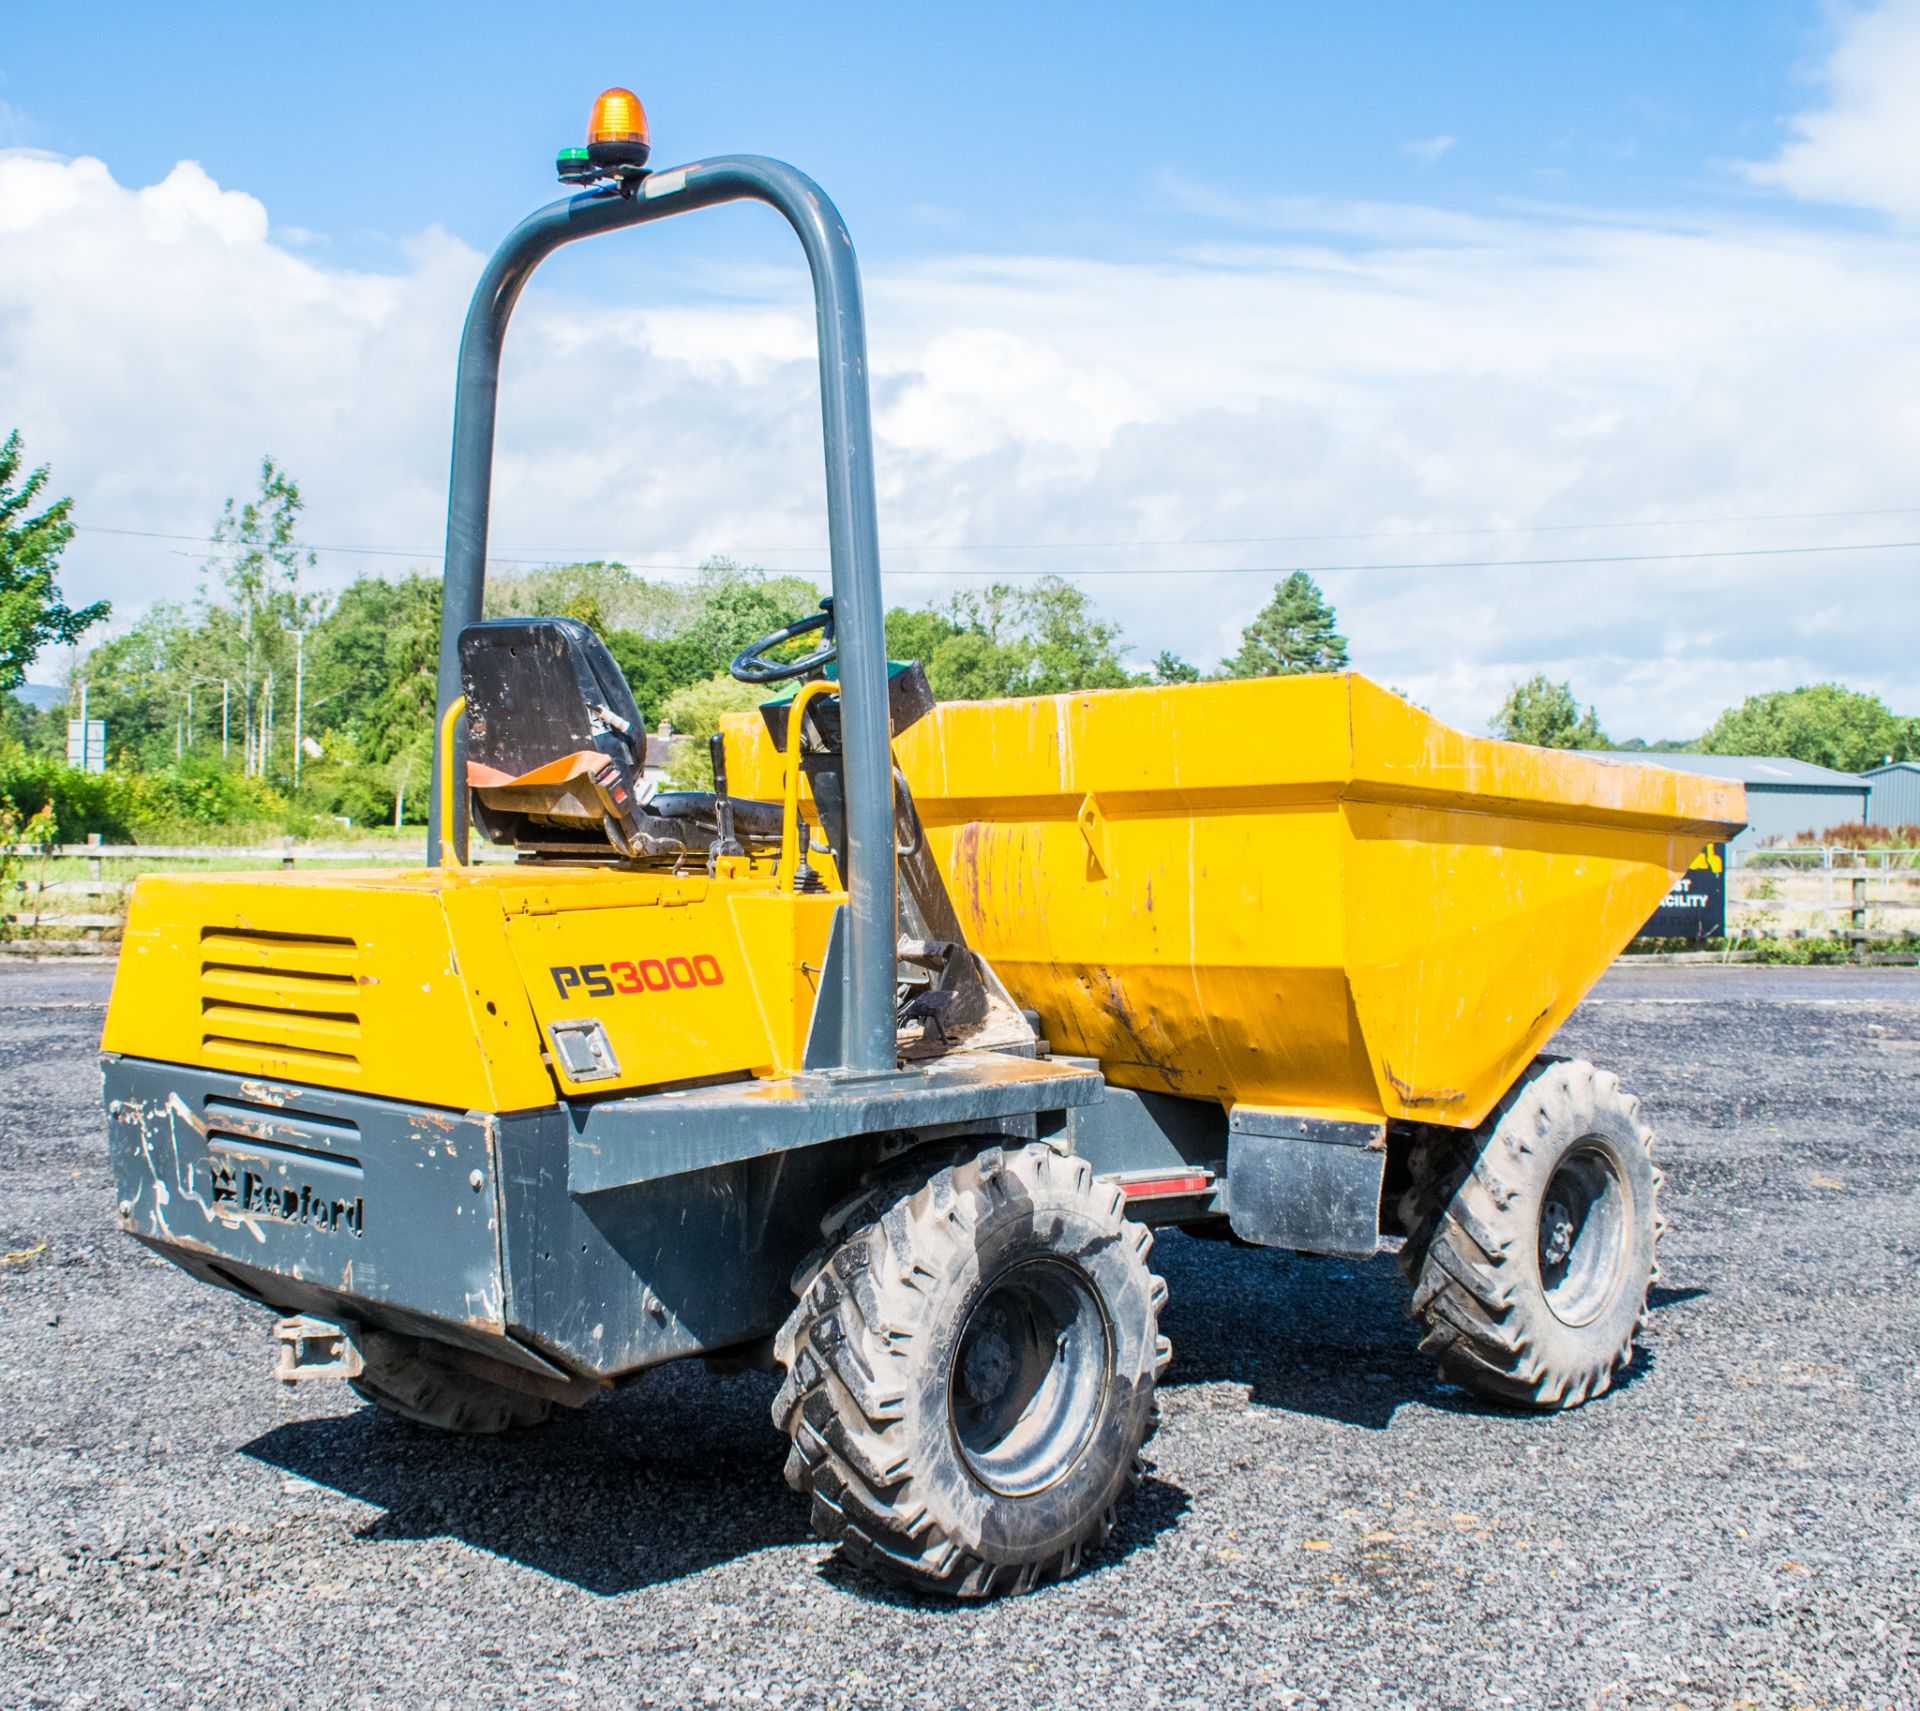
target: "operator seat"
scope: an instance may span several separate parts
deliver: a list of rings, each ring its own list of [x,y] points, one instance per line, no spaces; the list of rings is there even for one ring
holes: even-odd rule
[[[467,778],[475,824],[492,842],[516,848],[523,857],[678,864],[692,853],[711,858],[779,843],[781,806],[693,790],[656,794],[644,778],[647,736],[622,670],[593,631],[577,619],[539,617],[490,620],[465,627],[458,638],[468,738]]]
[[[644,725],[621,669],[592,630],[580,620],[553,617],[487,620],[464,628],[458,642],[466,703],[467,771],[475,824],[495,843],[537,848],[574,845],[586,852],[609,845],[626,855],[640,836],[646,737]]]

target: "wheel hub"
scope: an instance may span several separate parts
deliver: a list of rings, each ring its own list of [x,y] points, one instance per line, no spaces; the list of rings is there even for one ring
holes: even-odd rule
[[[1551,1311],[1567,1325],[1578,1326],[1594,1322],[1612,1302],[1627,1271],[1631,1209],[1629,1190],[1612,1154],[1592,1139],[1573,1147],[1557,1166],[1541,1204],[1537,1247],[1541,1287]]]
[[[1562,1266],[1571,1252],[1575,1231],[1574,1217],[1564,1204],[1550,1200],[1543,1209],[1540,1248],[1543,1265],[1550,1268]]]
[[[1003,1496],[1029,1496],[1061,1480],[1079,1459],[1101,1417],[1113,1363],[1112,1334],[1096,1291],[1078,1268],[1055,1259],[1025,1261],[999,1276],[973,1308],[963,1326],[950,1373],[950,1407],[954,1440],[971,1473],[987,1488]]]

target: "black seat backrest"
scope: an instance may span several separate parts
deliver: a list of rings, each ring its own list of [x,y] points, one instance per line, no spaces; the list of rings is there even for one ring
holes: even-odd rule
[[[623,674],[599,638],[582,622],[564,617],[495,619],[465,627],[458,639],[468,739],[468,780],[473,792],[475,821],[493,842],[609,844],[609,817],[628,835],[635,827],[645,757],[646,731]]]

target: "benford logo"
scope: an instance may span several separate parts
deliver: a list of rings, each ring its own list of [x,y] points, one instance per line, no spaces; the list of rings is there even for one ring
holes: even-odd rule
[[[364,1234],[364,1196],[348,1200],[315,1194],[310,1184],[295,1185],[269,1181],[251,1169],[237,1169],[225,1160],[210,1160],[214,1210],[309,1226],[327,1234],[344,1230],[357,1238]]]

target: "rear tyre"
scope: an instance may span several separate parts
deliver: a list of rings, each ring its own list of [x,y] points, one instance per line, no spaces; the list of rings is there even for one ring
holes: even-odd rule
[[[1410,1232],[1400,1262],[1414,1289],[1409,1313],[1425,1328],[1421,1344],[1445,1378],[1498,1401],[1544,1410],[1569,1409],[1605,1392],[1631,1360],[1656,1265],[1661,1177],[1651,1161],[1652,1134],[1615,1076],[1581,1060],[1538,1059],[1477,1131],[1467,1134],[1428,1129],[1415,1144],[1410,1163],[1414,1183],[1401,1202],[1402,1225]]]
[[[462,1370],[438,1358],[429,1342],[388,1332],[362,1331],[355,1340],[365,1366],[361,1374],[348,1381],[360,1396],[386,1413],[419,1425],[459,1434],[484,1435],[540,1425],[552,1415],[553,1403]]]
[[[1167,1289],[1148,1267],[1151,1233],[1127,1219],[1119,1189],[1095,1181],[1087,1163],[1034,1143],[1015,1150],[992,1148],[924,1177],[880,1185],[828,1225],[845,1233],[799,1277],[800,1302],[775,1343],[786,1377],[773,1406],[774,1422],[791,1437],[787,1482],[811,1499],[813,1527],[851,1560],[917,1590],[968,1599],[1021,1590],[1072,1574],[1112,1530],[1117,1503],[1140,1477],[1140,1450],[1158,1422],[1153,1390],[1169,1354],[1157,1324]]]

